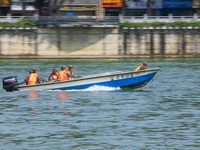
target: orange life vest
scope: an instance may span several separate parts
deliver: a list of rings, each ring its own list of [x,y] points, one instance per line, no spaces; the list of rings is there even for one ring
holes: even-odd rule
[[[27,85],[34,85],[38,83],[37,76],[39,75],[36,73],[31,73],[29,76],[28,80]]]
[[[57,71],[56,74],[53,74],[53,72],[49,75],[49,79],[51,75],[53,78],[53,80],[56,80],[58,77]]]
[[[58,75],[58,80],[61,81],[65,81],[69,80],[69,77],[67,75],[68,70],[63,70],[59,72]]]
[[[133,71],[137,71],[141,70],[141,67],[143,66],[145,69],[146,67],[147,66],[141,65],[138,67]]]

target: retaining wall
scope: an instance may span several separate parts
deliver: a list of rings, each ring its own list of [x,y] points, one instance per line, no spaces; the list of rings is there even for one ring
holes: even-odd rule
[[[174,54],[178,55],[189,54],[200,54],[200,29],[151,29],[147,28],[139,29],[121,29],[114,27],[110,28],[110,27],[71,27],[66,28],[49,28],[29,29],[31,28],[23,29],[0,29],[0,55],[5,56],[21,56],[25,55],[46,56],[52,56],[91,55],[108,55],[112,56],[117,55],[163,55]]]

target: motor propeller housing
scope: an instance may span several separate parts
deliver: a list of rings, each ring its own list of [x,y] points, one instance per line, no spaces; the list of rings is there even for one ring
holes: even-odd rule
[[[18,85],[17,76],[11,76],[3,78],[3,89],[4,89],[8,92],[12,92],[16,90],[16,86]]]

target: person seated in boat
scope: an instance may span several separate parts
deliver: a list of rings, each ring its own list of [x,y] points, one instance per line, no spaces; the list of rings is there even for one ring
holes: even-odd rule
[[[143,65],[141,65],[134,70],[134,71],[145,70],[147,67],[147,62],[143,62]]]
[[[30,73],[29,77],[28,75],[27,78],[23,81],[25,81],[27,85],[34,85],[39,83],[43,83],[46,81],[41,77],[40,77],[38,73],[38,69],[36,68],[34,68]]]
[[[24,81],[27,85],[28,79],[30,74],[33,73],[33,69],[32,68],[29,72],[29,74],[25,79]]]
[[[74,78],[84,78],[84,76],[82,75],[77,75],[74,73],[74,69],[73,65],[69,65],[67,75],[69,79],[70,77],[72,81]]]
[[[57,81],[65,81],[69,80],[69,76],[68,78],[67,73],[68,72],[67,67],[64,65],[61,66],[61,71],[59,71],[57,79],[59,80]]]
[[[49,75],[48,80],[51,82],[57,80],[58,76],[57,70],[56,69],[52,69],[52,73]]]
[[[29,74],[33,73],[33,69],[32,68],[29,72]]]

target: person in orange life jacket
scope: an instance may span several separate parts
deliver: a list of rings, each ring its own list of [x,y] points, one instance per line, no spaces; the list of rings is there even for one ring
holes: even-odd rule
[[[147,62],[144,62],[143,65],[141,65],[134,70],[134,71],[145,70],[147,67]]]
[[[58,78],[58,74],[56,69],[52,69],[52,73],[49,75],[48,80],[50,81],[54,81]]]
[[[25,79],[24,81],[27,85],[28,79],[30,74],[33,73],[33,69],[32,68],[29,72],[29,74]]]
[[[65,81],[69,80],[69,77],[67,75],[68,70],[65,68],[68,68],[64,65],[62,66],[61,67],[61,71],[59,71],[58,75],[58,79],[57,77],[58,81]]]
[[[38,70],[39,69],[35,68],[33,69],[29,72],[30,74],[31,75],[27,76],[25,80],[23,81],[25,81],[27,85],[35,85],[36,84],[45,82],[45,80],[41,78],[38,74]]]
[[[76,75],[74,72],[74,67],[71,65],[69,65],[67,75],[69,77],[73,80],[73,78],[84,78],[84,76],[82,75]]]

